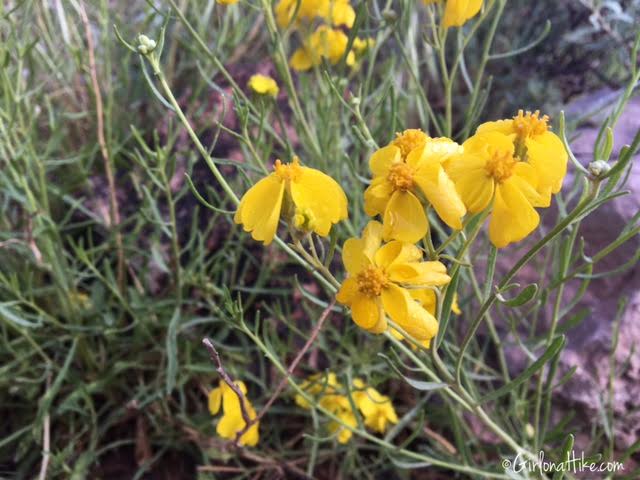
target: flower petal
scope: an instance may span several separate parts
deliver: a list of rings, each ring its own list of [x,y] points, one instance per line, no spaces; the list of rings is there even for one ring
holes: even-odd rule
[[[529,163],[523,162],[518,162],[514,169],[514,174],[512,178],[514,183],[517,187],[525,196],[530,203],[535,207],[548,207],[550,204],[550,190],[547,195],[541,194],[536,188],[538,185],[538,176],[536,171]]]
[[[389,144],[388,146],[381,148],[372,154],[369,163],[370,168],[374,176],[386,176],[389,172],[391,165],[401,161],[401,152],[399,148]]]
[[[379,249],[382,242],[382,237],[383,227],[381,223],[377,221],[370,221],[366,226],[361,237],[364,243],[364,254],[373,262],[376,251]]]
[[[421,203],[411,192],[395,191],[391,197],[384,214],[383,227],[383,239],[388,240],[393,239],[413,243],[417,242],[426,235],[428,228],[428,224],[424,209]]]
[[[364,208],[367,215],[372,216],[383,214],[390,199],[393,192],[393,188],[386,177],[375,177],[364,193]]]
[[[466,213],[466,208],[457,191],[454,183],[445,172],[441,164],[434,160],[427,161],[419,168],[414,176],[415,181],[423,192],[425,196],[434,208],[439,217],[450,227],[459,230],[462,228],[462,218]]]
[[[327,236],[333,224],[347,218],[347,198],[339,184],[332,178],[318,170],[306,167],[300,167],[302,173],[299,178],[291,182],[291,193],[294,204],[299,208],[310,210],[314,218],[314,231],[321,236]]]
[[[419,341],[427,340],[436,335],[438,328],[438,324],[434,317],[430,314],[409,295],[408,291],[396,285],[392,284],[382,292],[382,301],[384,309],[395,322],[414,338]]]
[[[517,187],[511,178],[499,185],[496,191],[495,200],[489,226],[489,236],[492,243],[498,248],[502,248],[513,242],[520,241],[528,235],[538,226],[540,218],[538,214],[524,195]]]
[[[400,263],[413,262],[422,258],[422,252],[416,245],[400,241],[391,241],[380,248],[375,252],[374,262],[377,266],[387,268],[396,263]]]
[[[351,238],[346,240],[343,246],[342,255],[343,263],[347,272],[350,276],[354,276],[373,263],[371,261],[365,254],[365,242],[359,238]]]
[[[454,183],[457,191],[469,212],[473,213],[477,213],[485,209],[490,203],[494,193],[494,180],[488,177],[485,169],[486,161],[480,157],[475,155],[465,153],[451,160],[447,169],[448,174]]]
[[[528,161],[537,172],[539,179],[539,187],[543,190],[548,186],[553,194],[560,191],[567,169],[568,154],[560,138],[550,131],[548,131],[540,135],[526,139]]]
[[[351,306],[351,312],[354,322],[363,329],[376,333],[380,333],[381,321],[385,319],[379,299],[370,297],[365,295],[360,295],[355,297]],[[386,321],[384,321],[384,329],[386,329]]]
[[[212,415],[216,415],[219,411],[222,403],[222,392],[221,388],[215,388],[210,391],[208,397],[208,406],[209,410]]]
[[[401,283],[416,286],[440,286],[449,283],[451,279],[446,272],[446,268],[441,262],[435,261],[428,261],[426,262],[400,263],[393,264],[388,270],[389,278],[396,283]]]
[[[358,286],[357,281],[354,277],[350,277],[345,279],[340,288],[336,296],[337,301],[345,305],[350,305],[358,294]]]
[[[266,246],[271,243],[275,235],[277,228],[281,210],[285,187],[284,182],[279,179],[274,173],[259,181],[247,191],[241,200],[237,211],[234,217],[234,222],[238,224],[242,224],[245,231],[250,232],[253,238],[258,241],[263,241]]]

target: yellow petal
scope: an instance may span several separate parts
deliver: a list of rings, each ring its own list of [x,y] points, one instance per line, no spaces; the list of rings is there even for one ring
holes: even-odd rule
[[[383,227],[381,223],[377,221],[370,221],[363,231],[362,238],[364,245],[364,254],[373,262],[376,251],[379,249],[382,242],[382,237]]]
[[[469,212],[473,213],[477,213],[485,209],[492,200],[494,192],[494,183],[493,179],[489,178],[485,169],[486,161],[480,157],[475,155],[465,153],[456,157],[451,160],[447,169],[448,174],[454,183],[457,191]]]
[[[209,410],[212,415],[216,415],[219,411],[221,406],[222,400],[222,392],[220,388],[215,388],[210,391],[208,397],[208,406]]]
[[[300,176],[291,182],[291,194],[295,206],[303,210],[308,210],[312,213],[314,225],[313,229],[319,236],[327,236],[333,224],[347,218],[347,199],[345,193],[337,182],[327,175],[318,170],[306,167],[300,167],[302,172]]]
[[[343,25],[349,28],[353,27],[356,16],[355,10],[353,8],[348,2],[335,1],[330,5],[331,13],[330,11],[331,21],[335,26],[339,26]]]
[[[336,296],[337,301],[345,305],[350,305],[358,294],[358,286],[357,281],[354,277],[350,277],[345,279],[340,288]]]
[[[523,193],[532,206],[537,207],[548,207],[550,204],[550,195],[543,195],[536,189],[538,185],[538,176],[536,171],[530,164],[523,162],[518,162],[514,168],[514,172],[512,179],[517,188]]]
[[[383,227],[383,236],[385,240],[395,239],[411,243],[417,242],[426,235],[428,228],[428,224],[424,208],[418,199],[411,192],[395,191],[391,197],[384,214]]]
[[[489,226],[489,236],[492,243],[498,248],[502,248],[513,242],[520,241],[532,232],[539,225],[539,215],[527,200],[523,193],[517,187],[511,179],[509,179],[497,187],[494,204]]]
[[[438,327],[437,320],[430,314],[409,295],[408,291],[391,283],[382,293],[382,301],[384,309],[395,322],[414,338],[419,341],[427,340],[436,335]]]
[[[435,261],[430,261],[426,262],[397,263],[388,268],[388,272],[390,279],[395,282],[416,286],[440,286],[449,283],[451,279],[446,272],[446,268],[441,262]]]
[[[388,175],[390,166],[401,161],[401,152],[399,148],[393,145],[389,145],[374,152],[369,161],[370,168],[374,176],[384,176]]]
[[[482,4],[482,0],[447,0],[443,20],[443,24],[446,28],[462,26],[465,22],[474,16],[480,11]]]
[[[507,135],[515,134],[516,132],[514,128],[512,119],[508,119],[506,120],[500,120],[496,121],[486,122],[482,124],[477,128],[476,133],[498,132]]]
[[[357,295],[353,301],[351,307],[352,318],[357,325],[366,330],[376,333],[380,333],[381,322],[384,318],[381,304],[378,299],[362,295]],[[384,324],[386,330],[386,320]]]
[[[393,192],[392,186],[389,182],[386,177],[376,177],[365,191],[364,194],[364,208],[367,215],[372,216],[383,214],[390,199]]]
[[[549,130],[541,135],[537,135],[526,140],[528,162],[533,166],[537,173],[539,178],[540,188],[550,187],[552,193],[556,193],[560,191],[567,169],[568,154],[561,140]]]
[[[306,49],[301,47],[296,50],[293,54],[289,61],[290,67],[297,71],[306,71],[310,69],[313,65],[313,60],[310,54]]]
[[[241,416],[235,413],[225,413],[219,421],[217,425],[216,430],[219,436],[226,439],[234,440],[236,436],[237,432],[243,429],[245,424]]]
[[[275,235],[279,221],[285,185],[274,173],[259,181],[247,191],[242,198],[234,218],[235,223],[242,224],[245,231],[250,232],[253,238],[258,241],[263,241],[266,246],[271,243]]]
[[[436,296],[435,291],[429,288],[423,289],[412,289],[409,291],[410,295],[422,305],[427,311],[433,315],[435,315],[436,309]]]
[[[359,238],[351,238],[346,240],[343,246],[342,255],[343,263],[347,272],[351,277],[355,276],[368,266],[372,264],[371,260],[365,255],[365,242]]]
[[[414,180],[423,192],[426,198],[431,204],[440,218],[450,227],[459,230],[462,228],[462,218],[466,213],[466,208],[457,191],[454,183],[445,172],[441,164],[435,161],[430,161],[421,165],[414,176]]]
[[[376,251],[374,259],[375,263],[378,266],[387,268],[397,263],[414,262],[422,258],[422,252],[416,245],[400,241],[391,241],[380,248]]]

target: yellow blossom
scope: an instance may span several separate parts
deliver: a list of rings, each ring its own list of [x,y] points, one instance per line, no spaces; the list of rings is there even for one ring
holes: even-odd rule
[[[371,387],[367,387],[361,379],[357,378],[353,380],[354,387],[359,390],[353,392],[352,396],[355,403],[365,419],[364,424],[370,429],[380,433],[385,433],[389,424],[395,424],[399,421],[397,415],[389,397],[382,395],[375,389]]]
[[[296,14],[296,22],[304,21],[308,23],[312,22],[316,18],[321,18],[336,26],[345,26],[350,29],[353,26],[356,15],[355,11],[351,5],[349,0],[280,0],[275,8],[276,20],[278,24],[281,28],[288,26]]]
[[[424,197],[443,221],[453,229],[462,229],[462,218],[466,212],[465,206],[459,196],[454,185],[443,167],[450,157],[462,150],[458,144],[446,138],[431,138],[419,130],[414,129],[405,131],[387,146],[380,149],[373,154],[369,162],[374,178],[364,194],[365,204],[365,211],[369,216],[382,215],[384,228],[383,235],[385,240],[394,239],[412,243],[419,241],[427,233],[428,223],[424,208],[419,197]]]
[[[538,193],[539,179],[537,171],[531,164],[519,160],[515,155],[515,147],[512,137],[498,131],[476,133],[463,144],[464,152],[451,159],[448,166],[448,171],[469,212],[474,213],[481,212],[491,205],[492,210],[489,225],[489,238],[496,247],[500,248],[521,240],[531,233],[539,225],[539,216],[534,207],[548,206],[548,202]]]
[[[222,407],[223,415],[218,422],[216,430],[218,434],[223,438],[231,440],[235,440],[237,434],[245,428],[246,424],[242,416],[241,401],[239,397],[227,383],[221,380],[218,387],[209,392],[208,401],[209,410],[212,415],[217,415]],[[259,437],[259,422],[255,422],[241,437],[239,443],[242,445],[254,446],[258,443]],[[246,412],[250,420],[256,419],[256,413],[246,396],[247,392],[246,385],[241,381],[236,381],[235,384],[244,395],[244,403]]]
[[[381,244],[383,227],[379,222],[371,221],[364,230],[362,238],[351,238],[346,241],[343,247],[342,257],[348,276],[343,283],[336,297],[338,301],[350,307],[354,322],[362,328],[373,333],[383,333],[387,328],[386,315],[418,341],[428,340],[437,334],[438,324],[434,316],[413,299],[407,287],[416,289],[447,284],[450,280],[442,263],[435,261],[422,261],[422,251],[415,245],[399,241],[392,241],[384,245]]]
[[[460,27],[479,12],[482,6],[483,0],[445,0],[444,14],[442,23],[445,28],[454,27]],[[427,5],[439,2],[441,0],[422,0]]]
[[[234,4],[238,2],[238,0],[216,0],[217,2],[218,3],[224,5],[230,5]]]
[[[348,45],[348,37],[343,31],[331,28],[325,25],[321,25],[311,34],[302,47],[298,48],[291,57],[290,62],[291,67],[298,71],[306,71],[313,67],[321,64],[323,57],[333,65],[337,64],[343,57]],[[349,67],[355,65],[355,53],[351,51],[347,54],[346,63]]]
[[[361,379],[356,378],[353,382],[354,389],[351,393],[352,403],[347,395],[340,393],[344,389],[337,380],[335,373],[329,371],[327,374],[319,373],[312,375],[300,385],[303,390],[316,398],[317,403],[323,408],[335,415],[339,420],[332,420],[328,426],[329,432],[336,435],[338,442],[343,444],[348,442],[352,436],[352,430],[346,427],[356,428],[357,424],[356,414],[353,409],[354,404],[364,417],[365,427],[380,433],[384,433],[389,424],[394,424],[398,422],[398,418],[389,397],[383,395],[372,387],[367,387]],[[302,395],[296,395],[295,400],[298,405],[306,409],[312,407]]]
[[[250,77],[248,82],[248,86],[251,90],[260,95],[267,95],[271,96],[275,98],[278,94],[279,88],[275,80],[269,76],[264,75],[260,74],[255,74]]]
[[[479,126],[477,133],[483,133],[493,131],[497,131],[512,137],[515,145],[515,154],[519,159],[528,163],[535,169],[538,176],[538,191],[545,200],[545,207],[550,204],[551,194],[559,193],[567,170],[568,155],[560,138],[549,130],[547,115],[541,116],[539,111],[532,112],[519,110],[518,114],[511,119],[488,122]]]
[[[331,178],[318,170],[300,165],[298,157],[294,157],[293,163],[283,165],[279,159],[275,163],[273,173],[259,181],[247,191],[241,200],[234,218],[235,223],[242,224],[245,231],[250,232],[253,238],[267,245],[271,243],[275,235],[281,215],[288,221],[292,221],[297,228],[323,236],[328,235],[332,225],[347,218],[347,198],[341,187]]]

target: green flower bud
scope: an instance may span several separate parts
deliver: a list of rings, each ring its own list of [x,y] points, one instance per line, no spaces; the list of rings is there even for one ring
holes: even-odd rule
[[[588,170],[591,175],[596,178],[602,177],[608,173],[611,167],[606,161],[600,160],[592,162],[588,165]]]

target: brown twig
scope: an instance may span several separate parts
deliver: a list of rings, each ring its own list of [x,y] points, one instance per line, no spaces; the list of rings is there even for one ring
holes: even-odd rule
[[[225,370],[223,366],[219,355],[212,342],[208,338],[204,338],[202,342],[208,350],[210,355],[211,360],[215,363],[217,367],[216,370],[223,380],[234,392],[238,397],[240,401],[241,412],[245,425],[249,425],[252,421],[248,413],[246,406],[246,400],[244,394]],[[237,436],[236,442],[238,445],[240,436]]]
[[[244,429],[239,432],[237,438],[239,438],[255,424],[260,421],[281,393],[287,384],[290,376],[291,376],[307,351],[315,341],[322,327],[323,326],[336,302],[334,298],[333,300],[322,313],[317,323],[307,341],[287,369],[287,374],[280,382],[272,395],[256,417],[245,425]]]
[[[107,178],[109,191],[110,209],[109,227],[114,230],[117,253],[117,281],[120,292],[124,292],[125,272],[125,267],[122,235],[119,230],[120,220],[119,208],[116,193],[115,182],[111,163],[105,139],[104,128],[103,103],[99,84],[97,74],[93,40],[91,33],[89,21],[83,2],[81,2],[79,12],[84,25],[87,42],[87,46],[89,61],[89,70],[95,97],[97,124],[97,132],[98,142],[103,160],[105,172]]]

